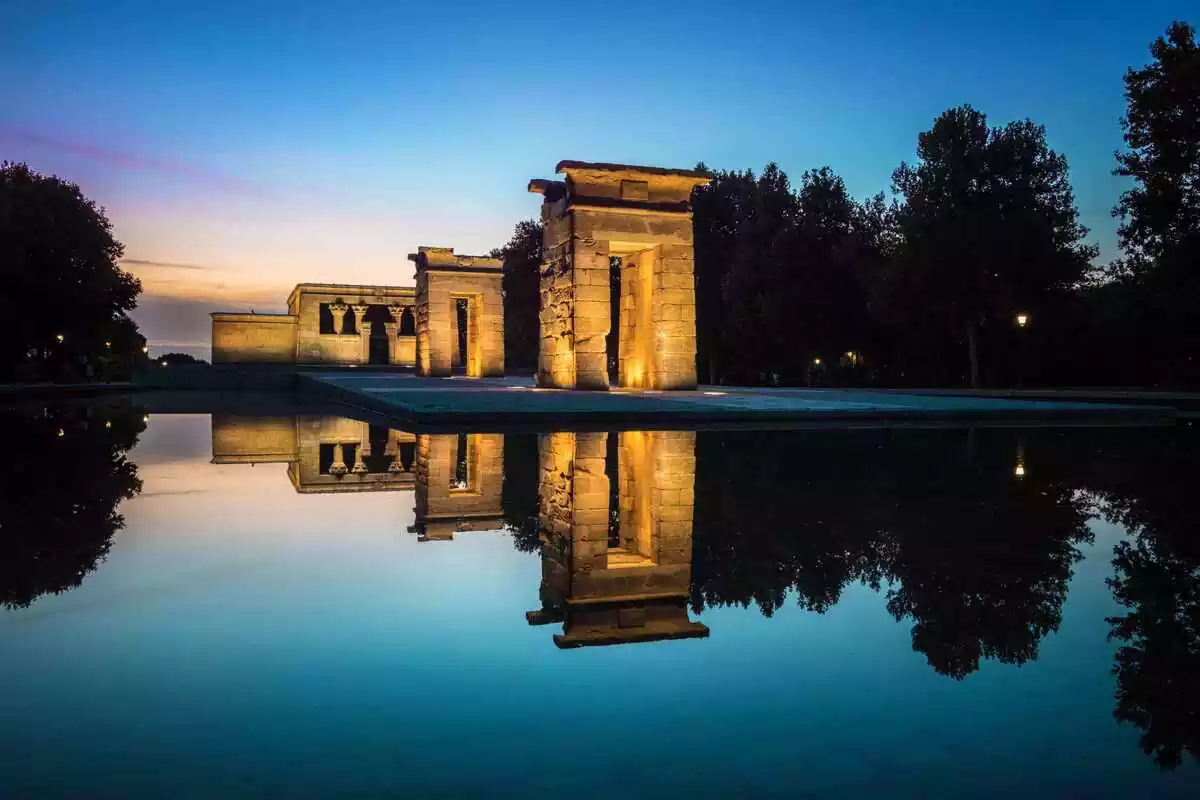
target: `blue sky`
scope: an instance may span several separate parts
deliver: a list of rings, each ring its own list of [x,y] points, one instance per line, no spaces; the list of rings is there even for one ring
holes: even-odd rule
[[[1123,185],[1110,175],[1113,151],[1121,145],[1122,76],[1127,66],[1146,63],[1150,40],[1196,7],[1188,2],[1009,2],[989,7],[958,2],[783,2],[431,3],[28,2],[7,10],[0,64],[0,156],[72,178],[106,207],[147,292],[137,316],[156,348],[204,349],[209,310],[280,307],[291,284],[309,280],[409,284],[413,273],[404,256],[421,243],[477,254],[505,242],[515,221],[537,214],[538,200],[523,188],[564,158],[688,167],[700,160],[715,168],[756,168],[773,159],[796,179],[804,169],[830,165],[859,197],[888,189],[891,170],[914,153],[917,135],[945,108],[970,101],[996,124],[1027,116],[1046,126],[1051,145],[1068,156],[1079,206],[1105,261],[1116,253],[1111,209]]]

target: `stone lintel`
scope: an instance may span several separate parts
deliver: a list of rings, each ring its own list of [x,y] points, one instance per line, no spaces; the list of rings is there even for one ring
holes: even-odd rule
[[[329,294],[364,297],[375,297],[375,296],[412,298],[416,288],[409,286],[369,285],[333,284],[319,283],[303,283],[296,285],[288,297],[289,308],[300,294]]]
[[[649,175],[658,176],[667,176],[698,179],[697,185],[710,182],[712,176],[707,172],[695,170],[666,168],[650,166],[620,164],[601,162],[588,162],[572,160],[562,160],[555,167],[555,174],[578,172],[600,172],[615,173],[621,178],[626,178]]]
[[[491,267],[464,267],[439,266],[423,268],[422,271],[432,274],[502,274],[503,270],[501,266]]]
[[[608,605],[645,602],[672,599],[685,599],[689,597],[688,591],[663,591],[616,595],[609,595],[586,597],[575,597],[567,598],[566,603],[571,606]],[[621,570],[622,576],[632,573],[632,569]]]
[[[662,641],[708,637],[710,632],[705,624],[697,622],[689,622],[684,624],[671,624],[661,625],[649,624],[641,628],[613,628],[574,630],[553,636],[553,641],[559,648],[566,649],[590,646],[599,646],[632,643]]]
[[[590,197],[574,197],[568,204],[568,210],[603,211],[618,210],[623,213],[639,215],[672,216],[688,216],[692,213],[688,202],[684,201],[664,202],[632,201],[610,198]]]
[[[499,271],[502,266],[502,259],[483,256],[455,255],[453,248],[425,246],[418,246],[418,253],[408,254],[407,259],[415,263],[417,271],[426,271],[431,269],[464,271],[470,269],[488,271]]]

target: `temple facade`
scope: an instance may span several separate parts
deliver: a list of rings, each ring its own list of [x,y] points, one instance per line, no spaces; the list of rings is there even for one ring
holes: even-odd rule
[[[452,248],[423,247],[409,257],[416,265],[416,287],[307,283],[297,285],[288,297],[286,314],[212,313],[212,363],[249,363],[358,366],[369,365],[415,368],[421,376],[447,376],[458,370],[473,378],[504,375],[503,306],[501,291],[501,261],[491,258],[456,255]]]
[[[693,389],[697,386],[695,280],[691,199],[693,191],[711,180],[703,171],[563,160],[555,167],[562,180],[534,179],[527,189],[542,195],[543,257],[540,273],[538,387],[561,389],[607,390],[611,386],[652,390]],[[414,287],[300,284],[290,294],[287,314],[213,313],[212,318],[213,362],[407,367],[426,377],[445,377],[457,373],[478,378],[505,375],[502,261],[490,257],[457,255],[452,248],[422,246],[408,257],[415,265]],[[614,331],[617,351],[609,352]]]

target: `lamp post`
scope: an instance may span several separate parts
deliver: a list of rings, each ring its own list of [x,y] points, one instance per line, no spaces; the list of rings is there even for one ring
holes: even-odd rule
[[[1017,388],[1023,388],[1023,376],[1025,364],[1025,330],[1030,321],[1030,315],[1025,312],[1018,312],[1015,316],[1015,323],[1018,330],[1019,346],[1019,358],[1017,384]]]

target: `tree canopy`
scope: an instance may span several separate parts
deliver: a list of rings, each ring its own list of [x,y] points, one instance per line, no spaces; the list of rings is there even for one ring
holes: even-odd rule
[[[55,176],[40,175],[23,164],[0,163],[0,277],[5,289],[0,295],[0,380],[60,378],[77,379],[99,373],[102,367],[127,364],[138,356],[144,343],[128,316],[141,290],[139,281],[117,265],[124,248],[113,236],[112,226],[103,209],[84,196],[78,186]]]

